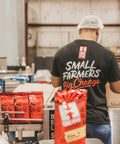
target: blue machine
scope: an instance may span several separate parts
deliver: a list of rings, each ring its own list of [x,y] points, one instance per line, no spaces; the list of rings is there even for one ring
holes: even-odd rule
[[[34,75],[32,74],[21,74],[20,77],[9,77],[1,78],[0,81],[0,85],[2,89],[2,92],[5,92],[5,81],[7,80],[16,81],[20,81],[20,85],[21,84],[25,81],[27,83],[34,83]]]

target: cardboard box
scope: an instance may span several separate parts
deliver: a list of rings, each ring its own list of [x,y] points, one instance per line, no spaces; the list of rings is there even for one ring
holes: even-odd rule
[[[120,94],[117,94],[113,92],[110,90],[110,86],[108,82],[106,85],[106,89],[107,103],[108,107],[113,108],[120,108]]]

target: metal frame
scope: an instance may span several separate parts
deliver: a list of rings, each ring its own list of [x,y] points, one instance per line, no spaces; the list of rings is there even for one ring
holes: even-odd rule
[[[6,111],[6,112],[1,111],[1,107],[1,106],[0,104],[0,110],[1,112],[0,113],[0,121],[1,119],[0,123],[1,121],[0,128],[0,134],[2,134],[2,130],[3,131],[7,133],[11,131],[15,131],[16,132],[17,130],[18,134],[18,140],[21,141],[23,137],[23,131],[41,131],[43,130],[43,126],[42,122],[41,124],[10,124],[6,123],[4,118],[3,119],[1,113],[2,114],[3,113],[5,113],[5,116],[4,116],[6,119],[7,117],[9,122],[9,115],[11,113],[25,113],[23,112],[10,112]],[[10,119],[11,122],[11,120],[15,120],[19,121],[19,120],[23,121],[27,120],[32,121],[44,121],[41,119],[21,119],[13,118],[15,119]],[[6,124],[2,124],[2,120],[4,120],[4,123]]]
[[[43,119],[25,119],[13,118],[9,118],[9,114],[11,113],[24,114],[24,112],[12,111],[14,112],[10,111],[12,112],[6,111],[1,111],[1,99],[0,101],[0,134],[2,134],[2,130],[3,131],[7,133],[11,131],[15,131],[16,132],[17,130],[18,134],[18,140],[21,141],[23,137],[23,131],[42,131],[43,129],[43,125],[42,123]],[[24,120],[33,121],[41,121],[41,124],[9,124],[9,121],[13,121],[11,120],[20,121],[26,121]],[[2,113],[4,113],[4,118],[2,118]],[[2,124],[2,122],[4,119],[4,124]],[[6,121],[7,118],[7,123]]]
[[[79,24],[71,24],[67,23],[69,24],[65,23],[64,24],[60,23],[28,23],[28,25],[27,23],[28,27],[34,27],[47,26],[77,26]],[[116,23],[112,24],[110,23],[108,24],[104,24],[104,26],[120,26],[120,23]]]
[[[22,131],[20,130],[25,131],[38,131],[43,130],[43,124],[9,124],[9,131]],[[4,131],[4,125],[0,125],[0,132]]]
[[[27,60],[26,62],[28,65],[28,25],[27,27],[28,19],[28,0],[24,0],[25,16],[25,55]]]
[[[18,140],[21,141],[22,141],[23,137],[23,131],[39,131],[43,130],[43,125],[41,124],[10,124],[9,127],[9,131],[15,131],[16,132],[17,130],[18,134]],[[0,133],[1,135],[3,130],[4,132],[4,125],[0,125]],[[20,142],[16,142],[19,144],[23,144],[23,141],[22,143]]]

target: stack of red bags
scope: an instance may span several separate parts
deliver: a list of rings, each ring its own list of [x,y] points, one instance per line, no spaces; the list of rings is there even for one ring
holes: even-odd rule
[[[42,119],[39,121],[31,121],[27,120],[23,121],[10,121],[10,123],[38,123],[42,122],[43,116],[43,106],[44,102],[43,97],[43,92],[28,92],[30,93],[24,92],[11,93],[13,92],[9,93],[0,93],[1,105],[1,110],[4,111],[13,111],[24,112],[24,114],[9,114],[10,118],[27,119]],[[4,119],[4,114],[2,116]]]

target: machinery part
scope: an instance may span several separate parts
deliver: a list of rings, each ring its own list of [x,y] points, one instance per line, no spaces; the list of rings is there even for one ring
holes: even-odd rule
[[[0,125],[2,122],[1,118],[2,119],[1,107],[1,98],[0,100]]]
[[[3,79],[2,83],[3,87],[2,88],[2,92],[5,92],[5,79]]]
[[[4,132],[7,133],[9,132],[9,118],[8,114],[5,114],[4,117]]]
[[[54,139],[54,111],[55,107],[54,109],[54,103],[48,103],[50,104],[46,104],[44,108],[43,119],[44,119],[43,126],[44,135],[44,139]]]
[[[20,127],[17,129],[18,133],[18,140],[22,141],[20,140],[22,140],[23,130],[25,130],[21,127]]]
[[[18,131],[16,130],[20,127],[24,128],[24,131],[36,131],[43,130],[43,125],[41,124],[10,124],[9,127],[9,131]],[[0,125],[0,130],[3,131],[4,131],[4,125]]]
[[[30,141],[26,140],[23,140],[19,141],[19,140],[14,143],[16,144],[34,144]]]
[[[14,114],[24,114],[24,112],[18,112],[18,111],[0,111],[0,120],[4,120],[4,118],[3,119],[1,113],[5,113],[5,115],[8,115],[12,113],[14,113]],[[28,120],[28,121],[43,121],[43,119],[22,119],[22,118],[9,118],[9,121],[25,121],[25,120]],[[0,105],[1,106],[1,105]],[[1,107],[0,108],[1,108]],[[1,109],[0,109],[1,110]]]
[[[43,121],[43,119],[28,119],[16,118],[12,118],[8,120],[11,121]]]
[[[38,131],[37,137],[38,141],[43,140],[44,136],[44,132],[42,131]]]
[[[0,113],[5,113],[12,114],[10,113],[20,114],[24,114],[24,112],[14,111],[1,111]]]

